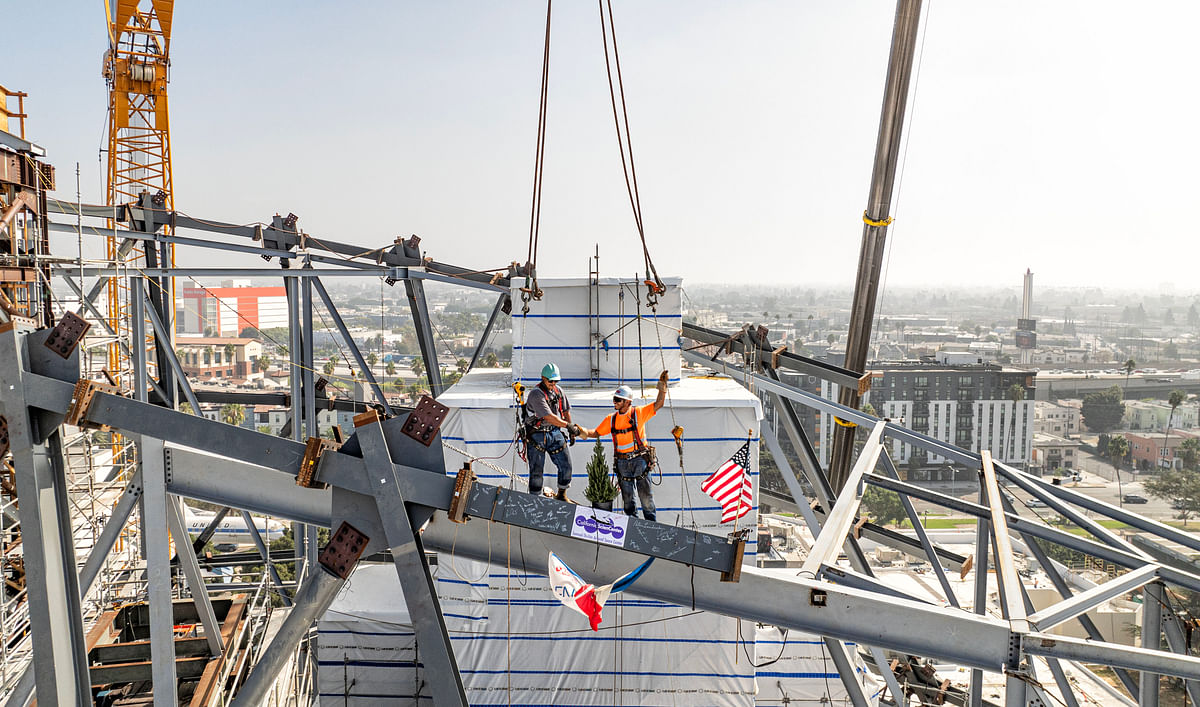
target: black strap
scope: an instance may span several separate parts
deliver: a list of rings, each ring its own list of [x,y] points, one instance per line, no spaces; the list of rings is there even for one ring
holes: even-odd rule
[[[635,444],[635,453],[646,451],[646,447],[643,443],[638,432],[637,417],[637,408],[632,406],[630,417]],[[616,436],[618,432],[617,424],[618,414],[615,411],[611,419],[610,428],[613,445],[614,454],[618,453],[618,446]],[[627,430],[623,429],[619,432],[624,432]]]

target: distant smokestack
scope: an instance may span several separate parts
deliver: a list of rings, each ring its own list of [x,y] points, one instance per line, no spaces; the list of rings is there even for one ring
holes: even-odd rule
[[[1033,273],[1028,267],[1024,277],[1024,284],[1022,310],[1021,318],[1026,319],[1031,319],[1031,312],[1033,289]]]

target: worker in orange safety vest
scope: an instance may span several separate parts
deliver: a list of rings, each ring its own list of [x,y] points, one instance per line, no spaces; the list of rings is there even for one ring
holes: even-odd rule
[[[669,372],[663,370],[657,384],[657,397],[655,401],[641,406],[634,406],[632,389],[622,384],[613,394],[614,414],[607,417],[593,430],[583,430],[585,437],[599,438],[606,435],[612,437],[614,448],[614,465],[624,506],[624,512],[631,517],[636,515],[634,496],[635,488],[642,507],[643,518],[656,521],[656,511],[649,480],[649,475],[654,463],[654,450],[647,442],[645,425],[665,404]]]

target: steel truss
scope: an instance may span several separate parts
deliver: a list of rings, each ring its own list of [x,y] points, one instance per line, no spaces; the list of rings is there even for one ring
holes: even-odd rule
[[[495,291],[499,297],[493,319],[506,303],[508,278],[524,272],[480,273],[421,258],[415,238],[373,251],[308,237],[292,218],[274,218],[271,226],[236,226],[169,213],[155,213],[151,222],[223,234],[251,242],[184,242],[181,236],[119,230],[122,237],[278,257],[283,268],[155,268],[130,275],[132,341],[156,340],[156,347],[128,346],[136,363],[132,396],[97,389],[81,395],[78,350],[63,359],[41,344],[49,333],[21,323],[0,330],[0,413],[7,419],[18,476],[27,563],[43,571],[30,573],[30,602],[35,654],[32,688],[62,704],[91,702],[80,602],[133,506],[141,503],[151,612],[151,661],[157,684],[174,684],[167,528],[181,534],[180,497],[333,529],[359,554],[316,553],[314,532],[297,533],[310,541],[300,560],[293,609],[239,691],[235,704],[257,704],[340,587],[360,554],[388,550],[407,597],[425,662],[439,668],[432,688],[438,705],[466,705],[465,697],[425,559],[425,550],[446,551],[483,561],[502,554],[505,533],[489,533],[488,524],[500,523],[553,545],[566,563],[593,568],[594,578],[615,576],[646,555],[661,559],[639,581],[638,592],[647,597],[824,636],[844,675],[851,675],[845,641],[867,646],[887,679],[886,650],[936,658],[1008,676],[1008,704],[1025,704],[1038,695],[1031,656],[1046,657],[1065,700],[1077,703],[1058,660],[1110,664],[1121,671],[1131,691],[1137,689],[1125,670],[1184,678],[1192,691],[1200,680],[1200,660],[1189,656],[1175,613],[1147,611],[1141,648],[1106,642],[1083,612],[1115,595],[1145,586],[1146,595],[1166,602],[1165,585],[1200,589],[1200,575],[1164,566],[1095,524],[1081,523],[1094,538],[1082,538],[1015,516],[997,490],[1000,476],[1018,484],[1072,518],[1082,507],[1200,550],[1200,539],[1023,474],[1001,463],[780,383],[776,365],[819,371],[817,364],[771,349],[764,336],[725,337],[728,349],[745,355],[751,367],[723,364],[724,372],[775,398],[818,505],[810,510],[798,478],[784,465],[785,477],[818,541],[800,576],[784,580],[744,567],[737,585],[722,581],[742,559],[731,539],[631,518],[624,548],[601,546],[569,536],[575,505],[473,482],[456,512],[476,519],[464,525],[449,520],[456,480],[447,477],[438,436],[429,447],[405,434],[406,416],[393,417],[366,365],[379,413],[357,418],[354,436],[313,460],[303,440],[315,436],[316,386],[312,380],[311,313],[314,291],[344,336],[347,332],[320,279],[327,276],[381,277],[419,286],[408,291],[430,372],[438,368],[420,284],[430,278]],[[153,290],[158,277],[282,276],[289,294],[290,358],[292,377],[292,440],[273,437],[169,409],[180,399],[199,404],[168,344],[169,326]],[[916,540],[868,526],[876,539],[928,557],[946,593],[947,607],[905,595],[873,577],[857,539],[861,484],[876,485],[962,509],[978,518],[976,613],[958,609],[944,571],[963,562],[918,531]],[[103,426],[138,440],[141,470],[128,486],[80,575],[76,571],[63,494],[61,426],[68,417],[81,426]],[[883,447],[887,438],[905,441],[980,470],[980,504],[965,503],[902,483]],[[871,430],[841,495],[835,495],[798,423],[794,405],[815,408]],[[1129,568],[1131,572],[1091,591],[1074,595],[1032,540],[1036,538],[1074,547]],[[1020,536],[1059,588],[1064,601],[1033,613],[1007,551],[1012,532]],[[190,543],[179,544],[180,560],[214,655],[229,647],[216,642],[210,605]],[[1003,618],[983,616],[989,546],[997,549]],[[1069,619],[1082,621],[1094,640],[1080,641],[1043,633]],[[114,269],[69,267],[55,273],[61,277],[107,277]],[[841,383],[861,382],[861,376],[840,369],[821,372]],[[124,209],[129,222],[144,221],[144,201]],[[175,705],[174,690],[155,690],[156,705]],[[1139,703],[1154,706],[1157,693],[1144,681]],[[111,217],[106,207],[82,207],[86,217]],[[853,679],[845,681],[855,704],[866,704]],[[545,573],[545,559],[533,557],[526,569]],[[712,366],[710,358],[685,351],[691,361]],[[1164,625],[1171,651],[1158,649]],[[972,701],[980,705],[979,678],[974,679]],[[74,205],[51,204],[60,213],[74,213]],[[852,569],[835,565],[844,549]],[[13,695],[10,704],[24,704],[29,692]],[[768,446],[778,450],[778,441],[764,429]],[[92,235],[109,236],[108,228],[91,228]]]

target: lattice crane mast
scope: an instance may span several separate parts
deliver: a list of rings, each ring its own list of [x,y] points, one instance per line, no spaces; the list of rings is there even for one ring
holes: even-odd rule
[[[104,0],[110,45],[105,55],[103,73],[109,87],[106,204],[115,209],[138,200],[144,191],[151,195],[152,208],[174,211],[167,89],[169,77],[169,52],[174,0]],[[107,317],[116,336],[107,349],[107,369],[119,382],[131,374],[131,362],[117,343],[130,333],[129,298],[126,269],[158,264],[174,265],[174,247],[157,254],[151,242],[140,248],[137,241],[121,238],[114,232],[107,237],[106,257],[116,271],[107,280]],[[169,321],[174,319],[174,294],[170,279],[164,279],[159,297]],[[118,218],[109,221],[109,229],[118,228]],[[119,442],[114,439],[115,453]],[[131,347],[140,345],[130,340]]]

